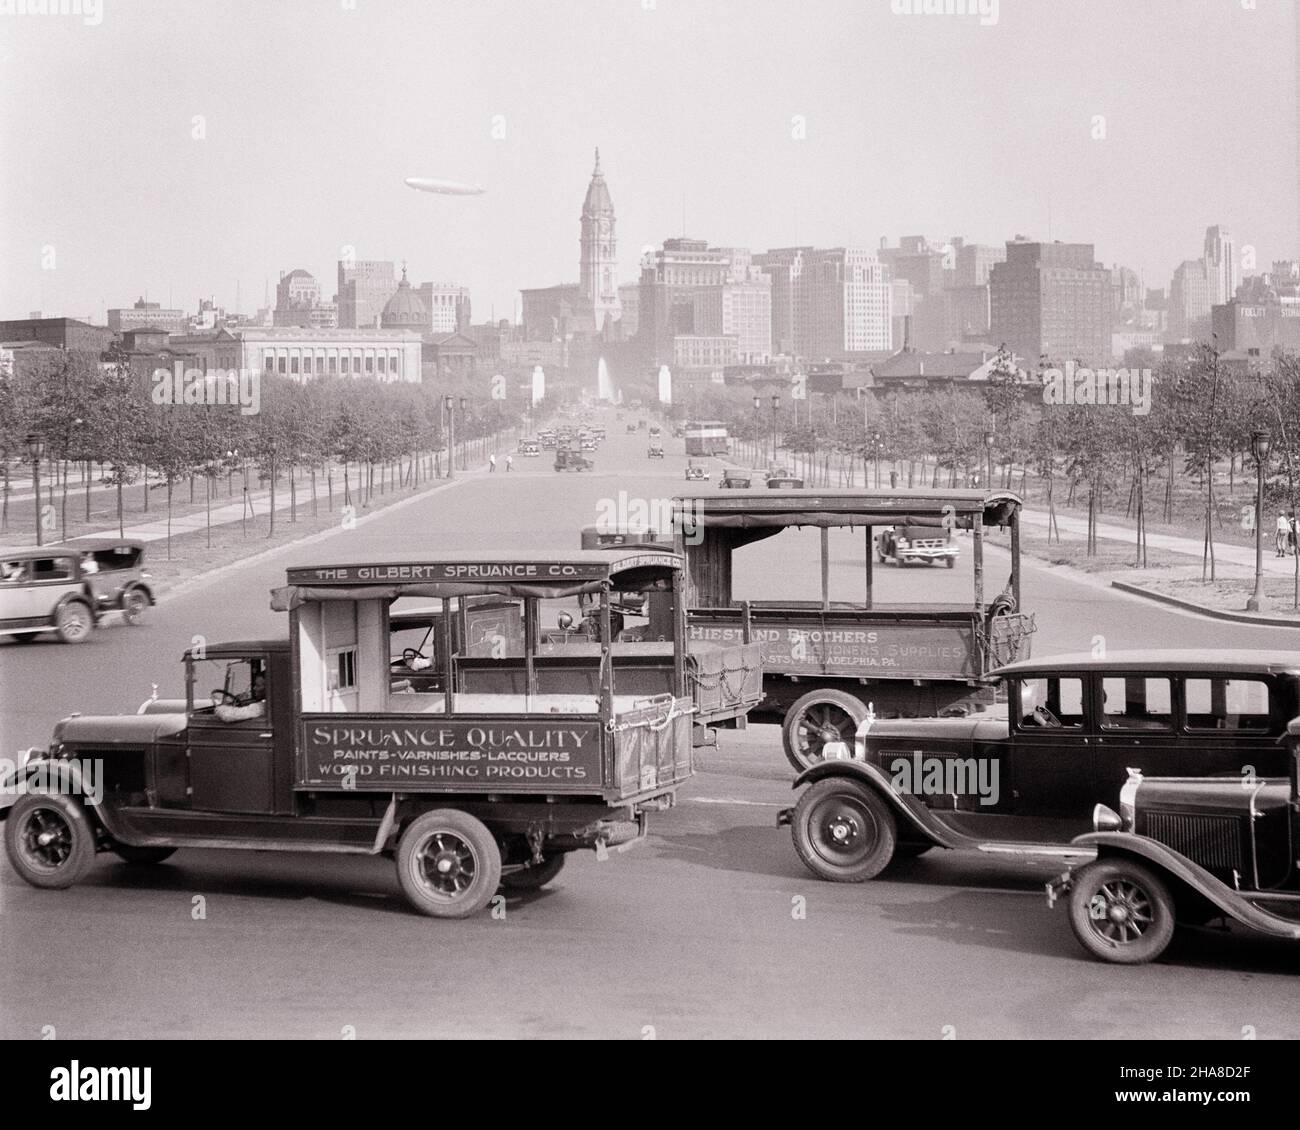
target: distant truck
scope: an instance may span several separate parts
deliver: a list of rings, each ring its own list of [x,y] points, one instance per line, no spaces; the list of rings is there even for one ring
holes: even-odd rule
[[[379,855],[394,859],[400,888],[412,908],[438,918],[461,918],[484,909],[499,890],[534,890],[554,879],[573,850],[619,848],[645,835],[649,813],[672,806],[677,788],[691,775],[693,746],[710,740],[712,720],[734,718],[761,694],[756,648],[687,646],[680,606],[683,559],[665,548],[637,546],[553,556],[488,555],[366,561],[291,568],[271,607],[289,614],[286,637],[200,644],[185,652],[185,697],[145,702],[137,715],[66,717],[55,726],[48,748],[28,750],[0,797],[8,855],[19,876],[36,887],[67,888],[84,876],[98,852],[112,852],[131,864],[159,864],[180,847]],[[612,631],[616,593],[652,598],[662,641],[619,642]],[[594,636],[567,629],[578,618],[554,605],[573,603]],[[422,638],[431,601],[442,629]],[[426,603],[410,616],[399,609],[407,597]],[[726,674],[749,657],[749,680]],[[415,635],[415,645],[397,649],[393,638]],[[561,631],[542,630],[553,614]]]
[[[557,472],[572,471],[591,471],[594,467],[594,463],[579,452],[567,447],[558,447],[556,453],[554,468]]]
[[[647,454],[649,458],[653,458],[664,459],[664,449],[662,444],[652,440],[648,447]]]

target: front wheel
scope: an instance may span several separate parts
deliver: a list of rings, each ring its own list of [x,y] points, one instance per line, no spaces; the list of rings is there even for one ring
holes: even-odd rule
[[[503,873],[501,879],[501,889],[513,891],[531,891],[540,889],[558,876],[565,863],[566,855],[562,853],[544,857],[541,863],[528,865],[513,871]]]
[[[84,875],[95,855],[94,834],[87,816],[79,804],[69,796],[38,794],[23,795],[13,806],[5,822],[5,844],[10,861],[19,876],[33,886],[50,889],[64,889],[70,887]]]
[[[796,852],[808,868],[821,878],[836,882],[861,882],[879,875],[892,860],[897,842],[897,823],[887,804],[870,788],[846,777],[830,777],[817,782],[804,793],[797,804],[792,822],[792,834]]]
[[[808,693],[796,701],[785,716],[782,729],[784,753],[796,770],[803,771],[823,761],[825,747],[831,742],[842,742],[852,751],[858,726],[866,716],[866,705],[854,696],[839,690],[823,688]]]
[[[1174,903],[1166,885],[1152,870],[1138,863],[1122,859],[1103,859],[1088,865],[1075,874],[1069,896],[1069,914],[1071,925],[1078,940],[1092,955],[1106,961],[1123,964],[1141,964],[1159,957],[1172,939],[1175,923]]]
[[[89,608],[79,601],[71,601],[60,608],[56,616],[55,627],[58,635],[62,642],[72,644],[83,642],[89,636],[94,624],[93,618]]]
[[[137,589],[129,592],[124,596],[122,608],[124,621],[129,625],[135,626],[140,623],[149,605],[148,596],[143,592]]]
[[[499,846],[489,829],[477,818],[454,809],[438,809],[420,815],[404,831],[398,844],[397,867],[399,882],[410,904],[421,913],[440,918],[464,918],[477,913],[487,906],[501,884],[501,858]]]

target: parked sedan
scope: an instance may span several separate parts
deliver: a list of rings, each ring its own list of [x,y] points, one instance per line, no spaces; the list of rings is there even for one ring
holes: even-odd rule
[[[777,823],[791,825],[795,849],[808,868],[824,879],[851,883],[876,877],[897,857],[919,854],[934,847],[969,848],[1003,855],[1088,857],[1096,846],[1071,841],[1091,828],[1094,805],[1121,806],[1121,792],[1133,769],[1148,777],[1214,777],[1237,784],[1242,775],[1283,777],[1289,768],[1283,741],[1288,722],[1300,713],[1300,652],[1153,650],[1023,660],[991,672],[1005,707],[967,718],[864,720],[850,749],[841,734],[821,747],[823,760],[797,777],[795,788],[806,788],[795,807],[781,812]]]

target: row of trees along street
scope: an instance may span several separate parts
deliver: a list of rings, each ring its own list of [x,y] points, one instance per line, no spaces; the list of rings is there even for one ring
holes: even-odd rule
[[[779,449],[796,456],[810,486],[863,483],[889,487],[891,469],[898,487],[988,484],[1015,490],[1048,512],[1048,539],[1060,541],[1056,507],[1087,509],[1089,556],[1097,553],[1096,524],[1103,513],[1121,514],[1133,523],[1135,564],[1145,568],[1148,520],[1192,531],[1203,540],[1205,578],[1215,579],[1214,541],[1234,529],[1253,535],[1256,518],[1252,435],[1267,431],[1270,449],[1265,474],[1265,531],[1271,531],[1270,514],[1300,512],[1300,358],[1290,353],[1263,360],[1247,373],[1225,369],[1214,350],[1205,346],[1191,359],[1152,364],[1149,412],[1140,414],[1129,404],[1047,404],[1041,383],[1018,381],[1005,353],[981,387],[889,394],[782,396],[774,409],[767,385],[755,408],[753,391],[715,386],[692,389],[677,399],[675,418],[725,420],[739,456],[760,465],[773,461],[773,433]]]
[[[57,355],[48,366],[0,382],[0,533],[9,532],[13,476],[24,469],[31,476],[31,437],[39,437],[43,465],[57,510],[59,536],[67,536],[71,469],[80,480],[86,522],[91,521],[91,491],[98,483],[115,491],[118,529],[124,528],[124,492],[138,483],[143,512],[149,512],[149,489],[165,489],[169,528],[174,497],[183,490],[194,503],[197,487],[210,505],[224,482],[228,498],[239,488],[246,499],[250,482],[270,489],[269,537],[275,534],[278,489],[289,491],[288,521],[297,522],[300,505],[317,515],[321,506],[364,505],[378,492],[414,487],[447,471],[447,395],[452,397],[457,466],[479,465],[502,432],[519,423],[525,405],[490,398],[483,387],[457,383],[437,387],[324,377],[306,383],[270,374],[259,375],[258,411],[245,414],[237,403],[183,404],[154,403],[151,379],[133,370],[124,358],[103,365],[92,355],[68,351]]]

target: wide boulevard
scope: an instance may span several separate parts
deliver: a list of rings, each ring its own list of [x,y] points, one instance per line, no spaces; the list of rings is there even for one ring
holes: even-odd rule
[[[438,922],[412,913],[400,896],[392,863],[381,858],[182,850],[160,867],[132,868],[104,855],[76,888],[59,892],[31,889],[0,863],[0,1037],[432,1037],[446,1035],[657,1038],[737,1036],[1224,1038],[1298,1037],[1294,949],[1234,931],[1187,931],[1158,965],[1127,969],[1100,964],[1083,955],[1060,907],[1050,912],[1041,891],[1060,864],[1014,863],[965,852],[932,852],[862,886],[819,882],[802,866],[775,815],[794,796],[776,726],[724,733],[718,750],[705,751],[675,810],[653,817],[649,839],[625,853],[575,855],[552,889],[507,901],[505,917]],[[665,460],[648,460],[645,433],[626,435],[611,410],[592,474],[555,474],[549,458],[516,458],[514,472],[480,473],[305,545],[258,557],[167,594],[140,628],[111,625],[80,646],[0,643],[0,751],[46,744],[55,721],[71,713],[132,713],[156,685],[164,698],[181,693],[181,653],[197,635],[210,641],[283,634],[287,623],[267,602],[286,565],[499,550],[503,556],[577,548],[578,530],[608,507],[667,497],[684,484],[682,442],[667,438]],[[1039,618],[1034,654],[1126,647],[1279,648],[1292,645],[1294,632],[1216,622],[1149,604],[1036,562],[1025,570],[1024,603]],[[751,546],[737,576],[759,596],[816,597],[820,582],[804,543],[788,554]],[[971,592],[969,540],[957,569],[877,567],[879,599],[962,600]],[[861,540],[834,541],[832,596],[847,599],[861,591]],[[994,592],[1005,578],[1006,553],[989,551]]]

